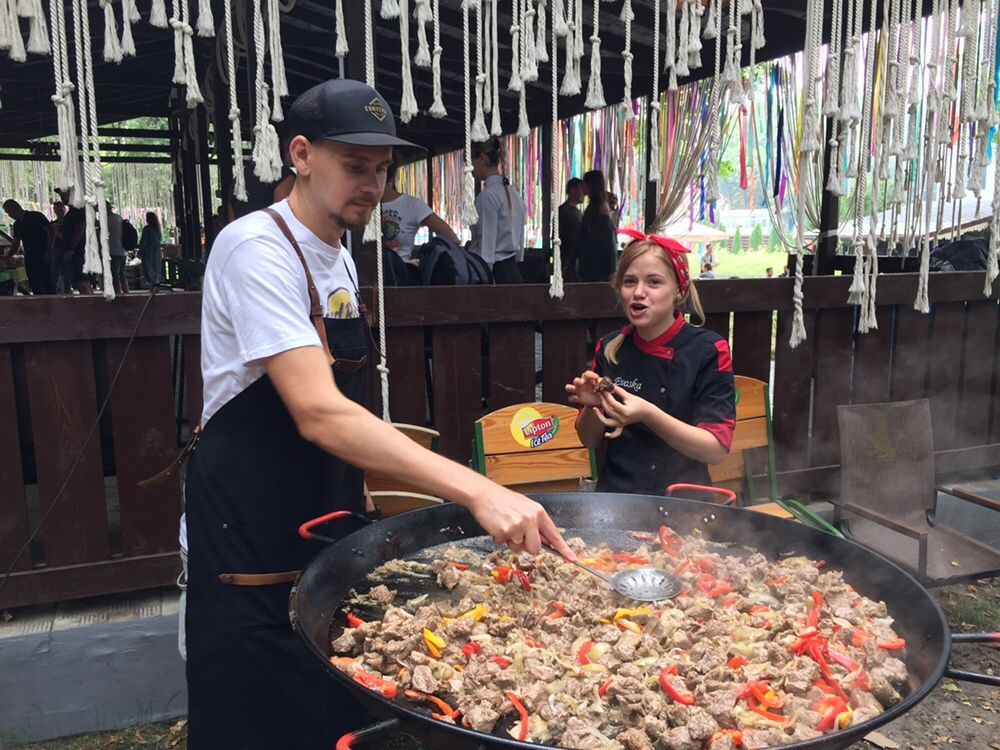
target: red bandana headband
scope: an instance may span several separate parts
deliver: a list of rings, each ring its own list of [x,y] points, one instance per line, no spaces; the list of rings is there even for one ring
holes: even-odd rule
[[[667,256],[676,274],[680,294],[684,295],[688,289],[690,281],[687,263],[684,257],[691,250],[672,239],[657,235],[647,234],[631,229],[619,229],[618,233],[630,237],[635,241],[646,241],[653,242],[666,251]]]

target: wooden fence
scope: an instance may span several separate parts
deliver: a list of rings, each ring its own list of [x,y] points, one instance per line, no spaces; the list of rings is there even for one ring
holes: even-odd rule
[[[69,477],[66,491],[0,595],[0,608],[166,585],[177,575],[177,523],[182,499],[178,480],[141,490],[135,483],[166,466],[201,407],[198,294],[162,292],[150,304],[95,435],[69,478],[147,297],[135,295],[108,304],[99,298],[57,297],[0,300],[0,575],[28,539]],[[793,351],[788,345],[792,292],[791,279],[715,280],[700,284],[708,327],[731,339],[736,373],[773,381],[775,437],[781,492],[795,494],[836,492],[838,451],[836,405],[927,397],[931,399],[939,473],[1000,465],[1000,413],[997,409],[998,297],[983,298],[981,272],[931,276],[932,315],[912,311],[917,278],[909,273],[879,277],[878,330],[863,337],[854,333],[854,309],[846,305],[849,277],[807,278],[805,292],[807,341]],[[473,422],[486,411],[535,398],[538,383],[543,400],[564,401],[564,384],[587,365],[593,339],[621,325],[612,292],[603,284],[568,284],[564,300],[550,300],[545,286],[387,289],[390,410],[395,421],[434,425],[442,434],[441,451],[460,462],[468,459]]]

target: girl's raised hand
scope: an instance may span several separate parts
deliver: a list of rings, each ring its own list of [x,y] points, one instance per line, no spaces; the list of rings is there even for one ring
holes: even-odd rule
[[[587,370],[564,387],[569,396],[569,402],[585,406],[597,407],[603,405],[602,394],[597,391],[596,387],[601,378],[597,373]]]

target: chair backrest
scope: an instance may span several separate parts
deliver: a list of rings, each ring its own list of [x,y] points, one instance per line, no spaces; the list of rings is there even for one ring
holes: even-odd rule
[[[729,455],[722,463],[709,467],[709,473],[713,484],[745,492],[747,502],[755,500],[751,469],[745,451],[755,448],[767,448],[770,491],[771,501],[777,500],[775,467],[768,388],[768,382],[744,376],[734,376],[737,397],[736,410],[736,422],[732,447]]]
[[[499,484],[514,487],[523,492],[540,491],[578,491],[581,478],[596,479],[596,460],[594,452],[583,446],[575,431],[576,409],[564,405],[538,402],[513,405],[488,414],[476,422],[473,449],[473,467]]]
[[[841,457],[841,498],[845,501],[876,510],[884,515],[900,517],[918,515],[933,507],[935,496],[935,476],[931,414],[928,400],[923,400],[837,407]]]
[[[414,486],[377,472],[366,472],[366,482],[371,492],[407,492],[420,493],[419,489]],[[401,423],[393,423],[394,427],[422,447],[437,453],[438,441],[441,433],[429,428]]]

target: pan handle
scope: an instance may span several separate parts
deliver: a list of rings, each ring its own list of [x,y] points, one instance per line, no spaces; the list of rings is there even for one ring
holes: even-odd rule
[[[352,750],[356,742],[366,740],[383,733],[397,728],[401,722],[399,718],[393,718],[372,725],[362,730],[343,735],[338,741],[335,746],[335,750]]]
[[[988,685],[995,687],[1000,687],[1000,676],[989,675],[947,668],[944,675],[952,679]],[[964,633],[952,634],[951,639],[953,644],[964,643],[995,643],[1000,644],[1000,631],[991,633]]]
[[[312,529],[327,522],[343,518],[351,517],[361,521],[365,524],[371,524],[373,520],[364,515],[351,511],[342,510],[332,512],[310,520],[300,525],[298,531],[299,536],[306,540],[312,541],[314,540],[334,544],[337,540],[313,532]]]
[[[724,498],[722,505],[735,505],[737,500],[736,493],[728,489],[704,485],[692,484],[678,483],[669,485],[666,489],[667,495],[671,495],[675,491],[695,491],[719,495]]]

